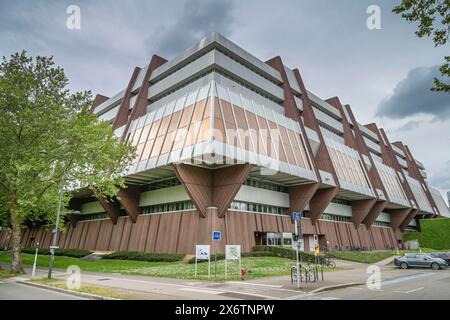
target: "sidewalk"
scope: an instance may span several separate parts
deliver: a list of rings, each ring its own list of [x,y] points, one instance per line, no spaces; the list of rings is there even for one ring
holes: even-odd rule
[[[82,272],[81,279],[82,285],[113,290],[118,298],[133,299],[203,299],[207,300],[222,299],[293,299],[301,297],[312,296],[317,292],[366,283],[368,276],[367,269],[368,265],[359,263],[337,260],[337,266],[349,269],[324,272],[324,281],[302,283],[300,289],[296,289],[296,283],[292,283],[289,275],[241,281],[215,282],[211,281],[189,280],[159,278],[144,276],[86,272]],[[382,271],[381,276],[383,280],[394,278],[405,274],[404,270],[400,271],[389,266],[380,265]],[[55,270],[54,275],[58,280],[63,285],[68,277],[64,270]],[[26,267],[27,274],[18,279],[29,281],[31,275],[31,269]],[[45,277],[48,269],[38,268],[37,277]]]

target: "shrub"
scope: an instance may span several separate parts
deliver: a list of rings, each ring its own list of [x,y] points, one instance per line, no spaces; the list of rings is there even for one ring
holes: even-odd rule
[[[157,262],[173,262],[182,260],[185,256],[182,254],[154,253],[134,252],[130,251],[119,251],[103,256],[102,259],[130,260],[140,261]]]
[[[81,258],[88,255],[92,253],[92,251],[81,249],[56,249],[55,252],[55,256],[64,256],[77,258]],[[34,254],[35,252],[35,248],[27,247],[20,250],[24,253]],[[39,248],[39,254],[44,255],[50,255],[50,249],[46,248]]]
[[[287,258],[287,259],[296,260],[296,250],[295,250],[291,248],[275,247],[271,246],[265,246],[257,245],[259,246],[254,246],[252,250],[254,252],[270,252],[271,256]],[[302,261],[305,262],[314,263],[315,259],[315,255],[304,252],[301,251],[300,254]]]

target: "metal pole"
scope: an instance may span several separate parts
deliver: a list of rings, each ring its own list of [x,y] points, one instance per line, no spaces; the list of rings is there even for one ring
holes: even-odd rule
[[[51,252],[50,261],[48,275],[49,280],[52,276],[52,272],[53,268],[54,260],[55,247],[57,246],[57,236],[60,217],[61,210],[62,200],[64,181],[66,170],[66,165],[64,162],[63,173],[61,177],[61,181],[59,193],[58,206],[57,216],[56,218],[55,227],[52,232],[53,236],[52,243],[52,248],[50,248],[50,254]]]
[[[38,251],[38,247],[36,247],[35,254],[35,255],[32,271],[32,276],[30,277],[35,278],[36,268],[37,261]]]
[[[296,219],[295,222],[295,228],[297,235],[298,239],[297,237],[296,256],[296,271],[297,269],[296,276],[297,288],[300,288],[300,275],[301,271],[300,256],[300,236],[298,233],[298,227],[299,223]]]

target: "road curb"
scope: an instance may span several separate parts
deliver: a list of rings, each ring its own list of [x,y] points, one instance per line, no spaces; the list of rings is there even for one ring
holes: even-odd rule
[[[328,286],[318,288],[307,293],[312,294],[313,294],[326,291],[330,291],[334,290],[339,289],[350,287],[357,286],[365,284],[364,282],[352,282],[348,283],[340,284]]]
[[[88,293],[74,291],[66,289],[55,287],[37,283],[30,282],[30,280],[21,280],[19,281],[15,281],[18,283],[30,286],[41,288],[58,292],[68,294],[85,298],[93,300],[121,300],[114,298],[106,297]]]

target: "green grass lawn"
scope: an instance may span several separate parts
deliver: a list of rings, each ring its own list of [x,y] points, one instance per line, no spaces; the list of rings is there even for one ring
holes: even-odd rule
[[[385,259],[397,255],[397,251],[379,251],[367,252],[361,251],[363,252],[354,251],[342,252],[337,251],[331,253],[335,258],[339,259],[371,264]],[[439,250],[432,249],[426,248],[421,248],[421,252],[425,253],[430,252],[438,252]],[[400,255],[407,253],[419,253],[419,250],[401,250]]]
[[[159,277],[187,279],[195,279],[194,274],[195,264],[189,264],[183,261],[175,262],[151,262],[120,260],[100,260],[93,262],[88,262],[75,258],[56,256],[54,264],[54,268],[65,269],[71,265],[76,265],[80,267],[82,271],[128,274],[133,275],[143,275]],[[246,279],[250,279],[269,276],[284,275],[290,275],[290,267],[295,264],[295,261],[289,259],[277,257],[246,257],[242,259],[242,266],[247,269]],[[214,277],[214,261],[211,261],[211,279],[220,281],[225,280],[224,275],[224,260],[217,261],[217,278]],[[227,280],[232,280],[239,279],[239,267],[237,261],[229,261],[228,266],[228,275]],[[208,279],[207,266],[207,262],[198,263],[198,274],[197,279]],[[46,267],[49,265],[49,256],[43,255],[39,255],[37,262],[37,266]],[[24,265],[32,265],[34,259],[34,255],[28,254],[22,254],[22,261]],[[0,253],[0,262],[10,262],[10,255],[5,253]]]

